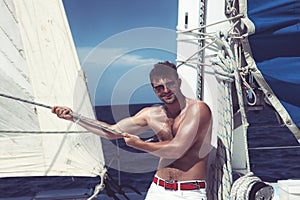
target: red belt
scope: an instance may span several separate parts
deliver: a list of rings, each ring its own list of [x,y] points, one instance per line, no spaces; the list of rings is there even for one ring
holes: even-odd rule
[[[153,182],[158,185],[164,187],[165,189],[174,190],[179,190],[177,189],[184,190],[195,190],[203,188],[205,188],[205,184],[206,185],[204,181],[199,181],[185,182],[181,182],[181,183],[174,181],[176,182],[171,182],[160,179],[156,177],[154,177]]]

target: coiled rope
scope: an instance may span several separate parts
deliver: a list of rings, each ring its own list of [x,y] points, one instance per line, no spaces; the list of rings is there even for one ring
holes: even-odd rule
[[[261,181],[262,180],[255,176],[254,176],[252,172],[249,173],[243,176],[236,180],[232,186],[230,198],[230,200],[248,200],[251,189],[254,184]]]

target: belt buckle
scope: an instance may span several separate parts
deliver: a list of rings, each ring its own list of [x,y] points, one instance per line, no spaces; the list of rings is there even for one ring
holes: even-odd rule
[[[165,180],[164,183],[164,188],[167,190],[176,190],[174,191],[178,190],[178,183],[175,181],[171,181]],[[166,183],[167,184],[171,185],[171,187],[169,188],[166,187]]]
[[[202,181],[196,181],[196,186],[197,184],[199,190],[200,189],[206,188],[206,183]]]

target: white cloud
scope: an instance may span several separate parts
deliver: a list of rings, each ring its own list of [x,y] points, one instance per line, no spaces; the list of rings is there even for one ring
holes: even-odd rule
[[[130,94],[132,94],[141,86],[145,85],[148,80],[148,74],[154,63],[161,61],[156,58],[163,58],[168,61],[171,55],[176,54],[176,31],[157,27],[146,27],[142,28],[136,28],[113,35],[100,43],[95,47],[77,47],[77,50],[81,65],[87,76],[89,89],[92,99],[96,101],[95,96],[98,83],[105,87],[106,93],[104,94],[101,90],[101,99],[109,98],[113,95],[109,92],[113,90],[115,94],[123,94],[125,90],[127,92],[130,82],[131,90]],[[118,102],[122,98],[126,101],[128,101],[129,97],[120,97],[117,95]],[[108,104],[112,102],[104,102],[104,104]],[[141,96],[144,97],[143,93]],[[105,80],[105,82],[100,81]]]
[[[135,66],[139,65],[150,64],[158,62],[160,60],[153,58],[145,58],[139,55],[129,54],[131,52],[129,52],[124,48],[95,48],[84,47],[80,48],[77,48],[79,59],[83,67],[88,64],[89,66],[94,65],[94,67],[98,68],[99,66],[104,67],[113,63],[119,66]]]
[[[81,64],[83,69],[86,73],[88,80],[88,85],[91,97],[93,101],[96,93],[96,89],[101,76],[112,76],[111,74],[103,73],[107,68],[112,66],[113,71],[112,73],[120,74],[125,73],[124,75],[120,75],[121,80],[125,78],[125,82],[132,81],[138,83],[142,85],[146,83],[140,83],[142,79],[142,81],[149,80],[147,79],[150,68],[145,66],[153,66],[153,64],[159,62],[159,60],[154,58],[145,58],[139,55],[126,53],[127,52],[125,48],[89,48],[86,47],[82,48],[77,49]],[[128,84],[124,83],[119,86],[118,93],[122,94],[126,91],[128,91]],[[113,78],[113,77],[104,79],[111,81],[105,83],[112,86],[115,84]],[[109,102],[105,104],[109,104]],[[128,99],[125,100],[128,101]]]
[[[123,56],[115,63],[119,65],[131,66],[135,66],[147,64],[152,64],[157,62],[160,60],[153,58],[144,58],[138,55],[130,55],[128,54]]]

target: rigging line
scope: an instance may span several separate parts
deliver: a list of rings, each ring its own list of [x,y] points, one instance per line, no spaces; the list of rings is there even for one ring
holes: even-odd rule
[[[74,113],[70,113],[70,115],[71,115],[75,118],[77,123],[80,121],[84,121],[83,122],[95,127],[98,128],[104,129],[104,130],[114,134],[121,135],[124,133],[124,132],[116,130],[116,129],[111,128],[108,126],[104,125],[100,123],[96,120],[92,119],[82,116],[79,114]]]
[[[193,32],[184,33],[180,33],[180,32],[177,34],[181,34],[187,36],[199,36],[198,38],[194,38],[199,40],[203,39],[205,40],[206,39],[213,39],[215,34],[217,33],[215,32],[201,32],[191,31]]]
[[[281,124],[275,125],[251,125],[251,123],[249,127],[250,129],[253,128],[259,129],[274,128],[278,128],[283,129],[281,128],[286,128],[286,126],[284,125],[279,125]],[[282,133],[285,134],[287,133]]]
[[[18,101],[20,101],[26,103],[32,104],[37,106],[44,107],[50,109],[52,109],[52,106],[47,105],[31,101],[16,97],[15,97],[1,93],[0,92],[0,96],[11,99]]]
[[[121,185],[121,170],[120,155],[120,148],[119,144],[118,139],[116,139],[116,143],[117,155],[116,154],[117,158],[118,172],[118,184]]]
[[[97,124],[97,120],[90,119],[80,115],[72,112],[73,113],[69,113],[71,116],[75,118],[77,122],[80,121],[82,121],[88,123],[88,124],[93,126],[97,128],[100,128],[104,130],[114,134],[121,135],[123,134],[123,132],[113,129],[109,127],[98,122]],[[1,93],[0,92],[0,96],[22,102],[31,104],[42,107],[50,109],[52,109],[52,106],[47,105],[40,103],[35,102],[23,99],[15,97]]]
[[[232,5],[237,5],[236,4],[236,0],[233,0]],[[233,6],[232,7],[231,9],[235,11],[237,11],[237,9]]]
[[[254,98],[253,102],[249,102],[247,97],[247,101],[248,105],[253,106],[256,104],[257,100],[257,96],[254,90],[246,80],[244,76],[240,74],[240,76],[242,80],[243,84],[246,88],[248,91],[248,92],[250,91],[253,96],[253,100]]]
[[[15,97],[1,93],[0,92],[0,96],[22,102],[31,104],[42,107],[50,109],[52,109],[52,107],[51,106],[39,103],[27,100]],[[46,174],[48,174],[48,173],[51,169],[54,164],[54,162],[57,158],[57,156],[60,152],[60,148],[61,149],[66,137],[65,137],[66,135],[66,133],[63,139],[59,148],[57,149],[59,149],[56,154],[54,159],[53,160],[51,164],[50,162],[50,164],[47,170],[46,169]],[[71,126],[69,126],[68,129],[69,130]]]
[[[245,75],[249,74],[249,67],[241,67],[241,63],[242,51],[241,47],[239,46],[237,50],[237,53],[235,54],[239,54],[237,56],[238,62],[238,66],[240,67],[239,71],[240,69],[240,77],[244,86],[246,87],[246,89],[248,92],[249,94],[249,90],[252,94],[253,96],[253,102],[249,102],[249,100],[247,97],[247,104],[251,106],[254,106],[256,104],[257,100],[257,96],[254,90],[247,81],[245,77]]]
[[[93,120],[83,117],[79,117],[81,116],[75,113],[70,113],[73,117],[80,120],[85,121],[85,120],[90,124],[97,127],[110,132],[114,134],[121,134],[121,133],[115,130],[103,125],[99,123],[94,122],[95,120],[91,121]],[[30,101],[23,99],[19,98],[4,94],[0,93],[0,96],[11,99],[19,101],[26,103],[32,104],[38,106],[44,107],[50,109],[52,109],[52,106],[47,105],[31,101]],[[58,151],[55,157],[55,159],[53,159],[53,161],[49,166],[48,170],[46,171],[47,175],[48,173],[51,169],[53,165],[55,160],[56,160],[58,155],[61,152],[59,151]],[[66,138],[66,133],[63,140],[60,145],[59,149],[61,149],[64,142]],[[65,132],[68,133],[69,133],[69,131]],[[71,127],[70,125],[68,129]]]
[[[57,161],[62,149],[64,144],[65,144],[67,137],[68,134],[64,134],[62,139],[54,156],[49,165],[47,171],[46,169],[46,174],[47,174],[51,171],[53,167],[56,162]],[[71,129],[72,125],[71,123],[70,123],[67,128],[67,132],[68,131]]]
[[[227,31],[227,35],[230,36],[232,34],[238,34],[236,35],[240,36],[240,33],[238,32],[234,32],[234,31],[236,27],[240,22],[241,21],[237,21],[234,23],[230,23],[231,25],[229,29]],[[201,35],[207,36],[208,37],[212,37],[212,35],[213,35],[217,32],[213,33],[205,33],[193,31],[191,31],[192,34]],[[230,20],[229,22],[231,22]]]
[[[234,36],[234,34],[230,34],[230,38],[235,39],[240,39],[241,40],[245,38],[246,37],[247,37],[245,34],[243,35]]]
[[[180,63],[191,64],[199,64],[197,65],[212,67],[212,65],[210,64],[200,62],[196,61],[190,61],[192,60],[186,61],[177,59],[176,61]],[[190,66],[190,67],[195,68],[197,67]]]
[[[207,36],[203,38],[204,37],[199,38],[195,38],[181,39],[176,39],[176,40],[181,42],[182,41],[201,41],[209,39],[211,39],[211,40],[215,38],[211,35],[210,35],[208,36]]]
[[[275,147],[259,147],[247,148],[250,150],[269,150],[284,149],[290,149],[295,148],[293,149],[300,148],[300,146],[277,146]]]
[[[181,33],[183,32],[178,32],[178,34],[187,35],[196,35],[200,36],[204,37],[202,36],[206,37],[210,37],[214,36],[214,32],[199,32],[203,30],[201,29],[200,29],[197,31],[185,32]]]
[[[40,134],[45,133],[53,134],[56,133],[89,133],[89,131],[27,131],[11,130],[0,130],[0,133],[22,133],[33,134],[42,133]]]
[[[111,159],[110,160],[108,164],[106,164],[106,165],[108,169],[112,167],[111,166],[116,159],[117,159],[116,156],[116,155]],[[117,148],[117,147],[116,146],[116,148]]]
[[[205,25],[195,28],[187,30],[179,30],[178,28],[178,33],[182,33],[191,32],[197,30],[198,30],[212,26],[222,23],[235,19],[240,18],[244,16],[243,14],[239,14],[233,17],[228,18],[225,20],[223,20],[209,24]]]
[[[8,4],[5,0],[3,0],[3,2],[7,8],[8,12],[9,11],[16,23],[18,23],[18,21],[14,13],[10,8]]]
[[[202,51],[206,48],[210,46],[215,43],[217,39],[214,39],[212,42],[206,45],[197,51],[188,58],[183,62],[178,65],[177,68],[178,68],[182,65],[186,63],[191,59],[193,58],[191,57],[193,57]]]
[[[228,36],[230,32],[234,30],[234,29],[240,22],[241,21],[236,21],[236,22],[232,24],[230,28],[227,32]],[[241,35],[239,34],[241,33],[237,32],[236,31],[237,35]]]

